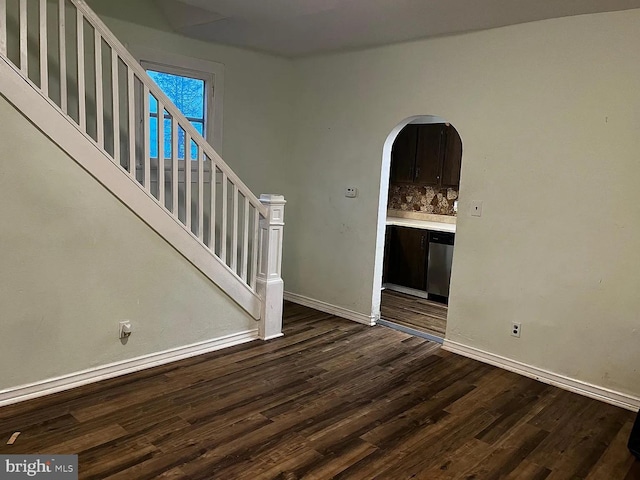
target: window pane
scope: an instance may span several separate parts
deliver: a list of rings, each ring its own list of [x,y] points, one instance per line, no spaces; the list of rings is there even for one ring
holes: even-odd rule
[[[185,132],[182,128],[178,127],[178,156],[177,154],[178,159],[183,160],[184,160],[185,156],[184,154],[185,152]]]
[[[198,132],[199,133],[202,135],[203,135],[203,122],[197,121],[191,121],[191,123]]]
[[[197,161],[198,155],[198,148],[196,143],[192,139],[191,144],[191,158],[193,161]]]
[[[167,96],[181,111],[186,116],[200,119],[204,119],[204,81],[188,77],[159,72],[151,70],[147,70],[148,74],[158,85]]]
[[[150,112],[153,113],[157,113],[158,103],[155,97],[151,94],[149,94],[149,102]]]
[[[150,127],[150,158],[157,158],[158,154],[158,121],[157,117],[152,116],[150,119],[149,129]]]
[[[165,159],[171,159],[172,147],[172,123],[170,118],[164,118],[164,151]]]
[[[203,133],[204,126],[203,122],[193,121],[190,122],[198,132],[199,133],[204,136]],[[192,140],[192,158],[193,160],[197,160],[198,150],[197,145]]]

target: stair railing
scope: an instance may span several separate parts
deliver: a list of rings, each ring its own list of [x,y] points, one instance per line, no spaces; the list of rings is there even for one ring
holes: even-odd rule
[[[23,76],[59,107],[127,175],[222,263],[249,289],[263,300],[261,338],[280,336],[282,293],[280,271],[284,199],[280,196],[256,197],[148,75],[136,60],[83,0],[0,0],[0,54],[14,64]],[[156,133],[155,158],[151,154],[151,132]]]

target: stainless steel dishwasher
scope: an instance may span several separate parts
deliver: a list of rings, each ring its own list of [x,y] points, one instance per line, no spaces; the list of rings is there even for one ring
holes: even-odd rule
[[[431,231],[429,235],[429,244],[427,270],[427,294],[436,295],[443,297],[449,297],[449,290],[454,243],[454,233],[436,232]]]

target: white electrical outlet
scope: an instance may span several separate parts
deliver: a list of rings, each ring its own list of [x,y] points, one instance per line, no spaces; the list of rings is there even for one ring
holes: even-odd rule
[[[122,339],[128,338],[131,334],[132,333],[132,329],[131,322],[129,321],[123,321],[119,322],[119,338]]]
[[[521,324],[519,323],[513,322],[515,323],[512,323],[511,331],[511,335],[519,338],[521,335]]]
[[[482,210],[483,202],[481,201],[472,201],[471,204],[471,210],[470,212],[471,216],[480,217],[482,216]]]
[[[357,197],[357,195],[358,191],[356,187],[346,187],[345,192],[345,197],[349,198],[353,198]]]

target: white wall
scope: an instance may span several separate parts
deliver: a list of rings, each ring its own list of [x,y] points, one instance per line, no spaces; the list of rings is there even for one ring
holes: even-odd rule
[[[86,369],[257,328],[257,323],[136,216],[31,124],[0,96],[0,117],[4,119],[0,135],[0,202],[3,206],[3,219],[0,223],[0,304],[2,308],[2,334],[0,338],[0,390]],[[125,319],[133,322],[134,333],[124,346],[117,337],[118,322]]]
[[[289,184],[284,192],[288,200],[284,274],[286,290],[369,315],[372,311],[372,293],[382,148],[389,132],[406,117],[428,114],[440,116],[455,124],[464,143],[460,206],[454,261],[447,338],[471,346],[590,383],[639,396],[640,333],[638,281],[640,273],[640,164],[637,157],[640,150],[640,64],[636,48],[640,43],[640,10],[573,17],[348,53],[309,58],[295,62],[298,89],[292,125],[295,129]],[[472,218],[467,214],[470,200],[484,201],[483,218]],[[346,185],[357,185],[361,194],[356,200],[343,197]],[[511,321],[522,322],[522,336],[519,340],[509,335]]]

